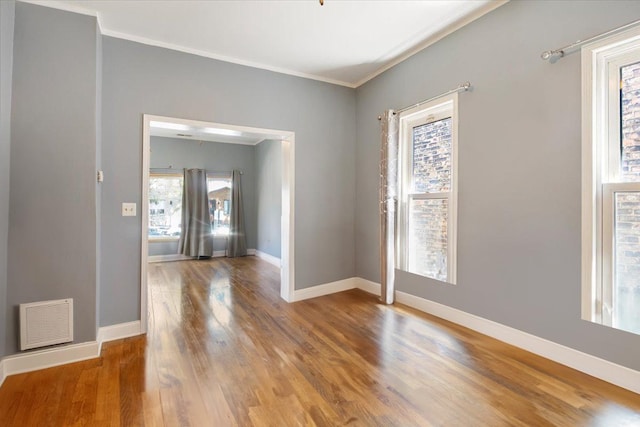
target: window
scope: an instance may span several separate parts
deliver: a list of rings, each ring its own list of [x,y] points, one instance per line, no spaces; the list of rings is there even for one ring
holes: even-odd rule
[[[229,233],[229,221],[231,190],[231,178],[211,175],[208,175],[207,184],[208,184],[209,204],[210,217],[212,230],[212,234],[219,236],[227,236]]]
[[[406,271],[453,284],[456,280],[456,210],[457,200],[456,177],[457,143],[457,95],[455,94],[402,113],[400,117],[400,153],[399,244],[399,267]]]
[[[148,231],[149,239],[156,239],[178,238],[180,234],[183,179],[182,174],[161,174],[151,173],[149,180],[149,229]]]
[[[157,173],[151,172],[149,180],[149,225],[148,236],[150,240],[174,240],[179,239],[181,233],[182,211],[183,173]],[[227,236],[229,232],[229,222],[231,191],[231,178],[225,175],[207,174],[207,186],[211,227],[211,233],[215,236]]]
[[[640,334],[640,29],[634,29],[583,48],[583,91],[586,95],[583,107],[583,282],[582,313],[584,319]]]

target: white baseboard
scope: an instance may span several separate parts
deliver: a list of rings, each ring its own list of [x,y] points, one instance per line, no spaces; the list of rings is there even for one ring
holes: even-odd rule
[[[182,254],[168,254],[164,255],[160,255],[148,256],[147,259],[148,263],[165,262],[179,261],[192,260],[197,258],[195,257],[187,256]],[[226,250],[221,250],[219,251],[214,251],[212,255],[213,258],[222,257],[226,256]],[[252,256],[257,254],[255,249],[247,249],[247,254]]]
[[[148,256],[147,261],[150,263],[161,262],[180,261],[194,259],[191,257],[180,254],[167,254],[165,255],[160,255]]]
[[[264,252],[257,250],[255,250],[255,256],[256,256],[262,259],[279,268],[281,267],[281,259]]]
[[[49,348],[41,350],[24,352],[9,356],[0,360],[0,386],[6,377],[10,375],[18,374],[81,361],[99,357],[101,349],[102,343],[141,334],[141,321],[134,321],[125,323],[99,328],[96,341],[92,341],[78,344],[73,344]]]
[[[0,360],[0,386],[2,385],[6,377],[4,367],[4,360]]]
[[[640,394],[640,372],[582,352],[516,329],[460,310],[432,301],[396,290],[396,298],[398,302],[460,325],[554,361],[634,392]],[[357,287],[368,292],[379,293],[381,285],[361,278],[357,278]]]
[[[36,351],[31,351],[6,357],[3,360],[5,376],[33,371],[61,365],[95,358],[99,356],[99,344],[96,340],[84,343],[62,346]]]
[[[374,294],[380,295],[381,291],[381,287],[380,284],[370,281],[356,276],[356,287],[369,293]]]
[[[100,327],[98,331],[98,341],[100,344],[114,340],[136,336],[141,334],[141,321],[138,320],[104,327]]]
[[[294,291],[293,302],[317,297],[356,288],[357,286],[357,278],[354,277],[350,278],[328,283]]]
[[[432,301],[396,290],[396,298],[398,302],[455,323],[575,369],[634,392],[640,394],[640,372],[547,340],[493,321]],[[28,352],[6,357],[0,361],[0,386],[6,376],[99,357],[102,342],[134,336],[140,334],[140,320],[99,328],[97,341],[75,344],[37,351]],[[298,301],[348,290],[358,288],[370,293],[379,293],[380,285],[358,277],[354,277],[295,291],[293,301]]]
[[[160,255],[148,256],[146,260],[150,263],[179,261],[194,260],[198,257],[187,256],[182,254],[167,254],[165,255]],[[220,251],[214,251],[212,257],[224,257],[226,254],[224,250]]]

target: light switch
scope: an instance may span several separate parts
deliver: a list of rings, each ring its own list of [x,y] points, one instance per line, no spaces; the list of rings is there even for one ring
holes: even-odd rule
[[[136,216],[136,203],[122,203],[122,216]]]

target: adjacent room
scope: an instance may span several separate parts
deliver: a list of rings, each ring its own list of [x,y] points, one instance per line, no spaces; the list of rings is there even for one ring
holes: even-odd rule
[[[273,140],[274,134],[242,132],[233,133],[225,129],[214,128],[215,124],[202,125],[198,127],[180,124],[180,119],[171,121],[151,121],[148,156],[150,165],[147,180],[142,184],[148,189],[147,200],[143,200],[143,205],[148,206],[147,225],[148,257],[141,263],[187,259],[200,256],[230,256],[229,241],[233,236],[242,236],[243,241],[233,245],[243,247],[242,253],[234,256],[259,255],[280,267],[282,191],[282,144],[280,140]],[[204,241],[200,247],[207,246],[206,252],[185,253],[187,245],[180,246],[183,224],[189,216],[183,208],[183,198],[188,192],[184,177],[188,170],[203,170],[207,184],[201,188],[206,192],[207,205],[204,211],[206,218],[197,220],[207,224],[202,236]],[[238,190],[237,210],[241,213],[235,217],[242,222],[235,225],[232,214],[233,189]],[[237,171],[238,188],[233,186],[233,171]]]
[[[283,1],[187,1],[1,0],[0,5],[0,425],[317,426],[525,426],[640,425],[640,2],[635,0]]]

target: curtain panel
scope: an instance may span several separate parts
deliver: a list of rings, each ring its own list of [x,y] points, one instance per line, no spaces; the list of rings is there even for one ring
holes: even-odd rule
[[[381,117],[382,128],[381,133],[380,166],[379,200],[380,214],[380,241],[381,303],[390,304],[394,302],[395,283],[396,233],[396,211],[398,192],[398,158],[399,136],[399,117],[391,110],[387,110]]]
[[[238,257],[247,255],[244,216],[244,211],[242,201],[241,176],[241,172],[235,169],[232,173],[232,182],[230,214],[230,227],[226,253],[227,257]]]
[[[211,226],[209,208],[209,201],[207,187],[207,179],[206,170],[200,169],[184,169],[184,183],[182,203],[182,223],[179,244],[179,253],[189,256],[198,257],[211,257],[213,254],[213,242],[211,232]]]

